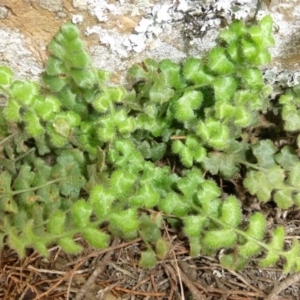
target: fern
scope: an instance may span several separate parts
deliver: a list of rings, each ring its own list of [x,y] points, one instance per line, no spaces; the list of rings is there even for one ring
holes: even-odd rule
[[[190,244],[190,254],[195,256],[201,253],[213,254],[222,247],[228,250],[221,258],[221,262],[226,268],[242,269],[254,255],[262,266],[268,266],[276,263],[281,257],[285,259],[284,272],[300,271],[299,243],[295,240],[291,249],[286,249],[284,242],[285,234],[283,227],[279,226],[272,231],[271,240],[266,240],[266,218],[260,213],[255,213],[246,221],[242,213],[242,203],[234,194],[224,198],[222,188],[208,174],[231,180],[243,169],[246,174],[243,183],[248,192],[263,202],[273,199],[279,208],[287,209],[293,205],[300,206],[300,163],[296,151],[290,146],[279,147],[271,138],[258,140],[251,137],[248,128],[258,128],[260,117],[268,112],[279,113],[285,123],[276,125],[275,131],[292,135],[299,145],[299,100],[296,87],[280,97],[277,104],[269,100],[273,88],[265,84],[258,66],[269,62],[271,57],[267,49],[275,43],[272,34],[272,19],[267,16],[254,26],[247,26],[238,20],[220,33],[217,46],[202,58],[189,58],[181,65],[166,59],[159,63],[149,58],[129,69],[128,74],[137,82],[130,92],[121,86],[113,87],[109,84],[110,73],[95,69],[80,37],[77,27],[70,23],[64,24],[49,45],[50,55],[42,78],[46,87],[40,87],[35,82],[14,80],[12,71],[6,66],[0,66],[0,91],[7,99],[7,106],[1,111],[0,212],[1,216],[0,235],[1,247],[5,241],[23,257],[27,247],[32,247],[44,255],[48,255],[47,246],[55,242],[68,253],[77,253],[83,249],[72,238],[79,232],[92,247],[105,248],[111,235],[129,239],[141,237],[147,247],[140,258],[140,265],[147,268],[153,267],[159,259],[165,259],[169,249],[168,242],[162,238],[161,231],[164,220],[181,226]],[[174,173],[166,161],[177,161],[181,170]]]

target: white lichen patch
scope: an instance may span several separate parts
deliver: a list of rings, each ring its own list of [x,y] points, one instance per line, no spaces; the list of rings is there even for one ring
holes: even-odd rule
[[[6,29],[0,27],[0,34],[1,38],[0,49],[0,64],[5,64],[10,66],[15,72],[15,77],[18,79],[29,79],[38,80],[40,75],[43,70],[43,66],[32,57],[32,52],[28,50],[24,41],[24,36],[12,30]]]

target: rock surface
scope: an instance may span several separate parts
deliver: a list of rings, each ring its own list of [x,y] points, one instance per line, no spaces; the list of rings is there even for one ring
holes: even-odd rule
[[[79,25],[82,35],[93,58],[96,67],[108,70],[114,74],[113,79],[115,83],[123,84],[127,81],[124,75],[127,69],[135,63],[149,57],[159,60],[166,58],[170,58],[175,61],[181,61],[188,56],[200,56],[214,45],[214,41],[220,29],[233,19],[250,20],[255,13],[257,0],[211,0],[203,1],[181,0],[174,1],[168,0],[161,1],[157,0],[101,0],[1,0],[0,5],[0,64],[10,65],[18,78],[29,78],[37,80],[41,72],[48,55],[46,46],[59,29],[62,23],[70,20]],[[272,50],[273,62],[268,68],[275,68],[274,72],[269,73],[270,78],[280,71],[288,70],[284,80],[294,80],[291,84],[297,83],[297,72],[299,68],[300,28],[300,0],[259,0],[261,6],[257,14],[258,19],[267,14],[271,14],[274,20],[274,30],[276,45]],[[292,79],[289,75],[295,73]]]

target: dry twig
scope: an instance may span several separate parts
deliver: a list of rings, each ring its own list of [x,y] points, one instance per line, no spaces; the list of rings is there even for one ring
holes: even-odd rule
[[[89,278],[85,283],[76,296],[75,300],[79,300],[84,299],[84,296],[89,289],[96,280],[99,275],[100,275],[104,268],[107,264],[111,257],[113,253],[112,251],[119,241],[119,239],[115,239],[112,244],[107,250],[107,252],[101,262],[93,272]]]
[[[282,291],[296,283],[298,281],[300,281],[300,272],[298,272],[290,276],[285,279],[279,284],[274,286],[273,290],[272,291],[268,296],[266,299],[267,300],[277,300],[280,293]]]

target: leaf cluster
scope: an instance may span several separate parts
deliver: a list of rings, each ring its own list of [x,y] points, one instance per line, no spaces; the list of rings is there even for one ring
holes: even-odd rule
[[[299,143],[300,139],[297,134],[300,128],[299,101],[296,88],[281,96],[278,102],[271,101],[272,87],[265,84],[259,66],[272,60],[268,48],[274,44],[272,33],[272,19],[267,15],[256,26],[248,26],[237,20],[220,33],[217,46],[202,58],[188,58],[182,65],[167,59],[158,62],[149,58],[142,63],[131,67],[128,72],[135,82],[131,90],[109,85],[109,73],[95,69],[80,37],[77,27],[70,23],[64,24],[49,45],[50,55],[42,78],[44,85],[40,87],[36,82],[14,80],[12,71],[6,66],[0,66],[0,93],[7,98],[7,104],[0,114],[1,155],[0,166],[0,237],[1,247],[6,242],[23,257],[27,247],[32,247],[47,257],[47,246],[55,242],[69,253],[76,253],[82,250],[81,246],[73,241],[73,237],[79,233],[94,247],[105,248],[111,235],[129,239],[142,237],[147,249],[141,254],[140,265],[149,268],[168,255],[169,245],[161,233],[164,222],[176,227],[180,226],[190,243],[190,254],[195,256],[201,253],[212,254],[224,247],[228,251],[221,258],[221,263],[228,268],[240,269],[254,256],[259,256],[261,266],[273,265],[281,257],[285,258],[284,272],[300,271],[299,244],[295,240],[290,250],[285,248],[283,227],[274,228],[270,242],[265,240],[266,220],[262,213],[254,213],[246,222],[242,212],[242,202],[234,195],[223,197],[224,191],[213,178],[219,178],[232,181],[244,171],[243,187],[261,202],[273,200],[282,210],[300,204],[300,164],[298,155],[292,146],[281,146],[271,137],[287,133]],[[284,123],[274,125],[274,134],[265,139],[261,131],[261,119],[269,113],[280,115]]]

